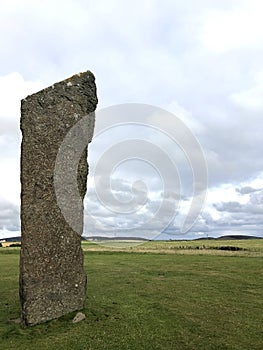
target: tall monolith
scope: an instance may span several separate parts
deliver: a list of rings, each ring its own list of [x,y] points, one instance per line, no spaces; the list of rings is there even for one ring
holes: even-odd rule
[[[66,218],[57,197],[54,181],[57,156],[66,137],[78,122],[85,117],[87,125],[82,134],[75,137],[86,139],[87,143],[91,141],[93,134],[97,101],[95,79],[93,74],[89,71],[72,76],[66,80],[55,84],[22,100],[21,109],[21,127],[22,135],[21,158],[21,233],[22,237],[20,261],[20,296],[22,316],[22,322],[26,327],[57,318],[70,312],[83,309],[86,296],[86,275],[83,264],[83,253],[81,247],[81,232],[83,228],[83,201],[86,191],[88,169],[87,158],[87,145],[83,150],[78,162],[77,175],[78,193],[81,200],[81,205],[75,206],[74,201],[70,202],[72,193],[70,184],[66,182],[61,185],[66,195],[67,206],[72,205],[72,211],[75,221],[76,230]],[[70,170],[71,164],[64,163],[65,176]],[[65,154],[65,162],[70,161]]]

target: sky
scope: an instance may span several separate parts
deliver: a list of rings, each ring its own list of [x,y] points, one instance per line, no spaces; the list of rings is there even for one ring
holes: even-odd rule
[[[82,71],[91,70],[96,78],[98,101],[95,135],[89,147],[90,174],[88,180],[88,190],[85,200],[85,217],[84,236],[100,235],[172,239],[187,239],[234,234],[242,234],[263,236],[263,146],[262,142],[263,124],[263,24],[262,20],[263,2],[258,0],[186,0],[143,0],[137,1],[103,0],[89,1],[79,0],[37,1],[0,0],[0,97],[0,238],[20,235],[20,225],[20,100],[31,94]],[[188,230],[184,233],[184,222],[191,210],[193,215]],[[180,136],[181,127],[190,131],[185,139]],[[132,111],[138,114],[133,120]],[[177,139],[170,138],[175,132]],[[104,123],[109,129],[103,129]]]

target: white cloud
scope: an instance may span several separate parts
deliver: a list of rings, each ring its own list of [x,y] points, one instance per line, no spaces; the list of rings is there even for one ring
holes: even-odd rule
[[[233,9],[221,10],[215,9],[206,11],[204,18],[204,25],[201,34],[201,40],[205,48],[216,54],[221,54],[229,51],[246,48],[249,49],[256,49],[262,47],[263,39],[263,28],[262,17],[263,5],[261,1],[251,0],[253,1],[248,1],[236,3],[236,5]]]
[[[33,82],[29,81],[25,81],[21,74],[14,72],[1,77],[0,78],[0,94],[1,98],[0,109],[0,161],[1,165],[0,180],[0,201],[7,203],[6,206],[10,205],[13,214],[12,219],[18,221],[19,210],[13,211],[14,205],[18,207],[20,200],[20,143],[21,139],[20,132],[20,107],[21,99],[32,93],[37,91],[43,87],[43,84],[39,81]],[[3,224],[3,220],[0,219],[0,229]],[[12,227],[11,223],[9,223],[9,227]]]
[[[20,110],[21,100],[28,95],[33,93],[43,88],[43,83],[40,81],[25,81],[22,75],[16,72],[13,72],[0,77],[0,94],[1,98],[0,111],[0,118],[1,122],[0,127],[0,135],[13,133],[17,136],[19,132],[20,122]]]
[[[222,184],[220,187],[210,188],[208,192],[207,203],[200,219],[205,218],[206,221],[209,227],[209,231],[218,235],[235,233],[263,236],[262,231],[263,224],[262,217],[263,210],[262,191],[263,185],[262,181],[263,177],[261,173],[256,178],[252,178],[244,182],[240,182],[238,188],[233,184]]]
[[[193,133],[197,136],[205,132],[205,127],[201,120],[198,120],[194,119],[193,114],[191,111],[189,111],[178,103],[177,101],[173,101],[168,105],[166,109],[177,116]]]
[[[0,239],[6,236],[9,231],[9,236],[13,234],[14,234],[15,231],[17,233],[15,234],[16,236],[20,229],[19,214],[19,206],[15,205],[11,202],[7,200],[0,198]]]
[[[244,108],[252,112],[262,112],[263,110],[263,98],[262,100],[263,92],[263,71],[259,71],[254,74],[254,85],[250,87],[249,88],[239,92],[233,93],[230,97],[233,101],[238,107]]]

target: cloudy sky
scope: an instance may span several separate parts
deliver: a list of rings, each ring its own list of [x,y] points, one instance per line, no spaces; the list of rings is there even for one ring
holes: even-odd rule
[[[95,74],[99,101],[95,137],[89,148],[90,173],[89,188],[85,202],[85,235],[142,236],[149,238],[192,238],[230,234],[245,234],[263,236],[263,163],[262,159],[263,107],[263,5],[261,0],[185,0],[142,0],[138,1],[102,0],[66,0],[62,1],[0,0],[0,97],[0,237],[18,235],[20,231],[19,207],[20,201],[19,161],[21,136],[19,128],[20,100],[30,94],[81,71],[91,70]],[[193,214],[191,228],[183,233],[184,222],[195,199],[195,206],[201,203],[206,193],[206,199],[198,217]],[[204,188],[206,181],[203,163],[195,139],[202,150],[208,169],[207,194]],[[186,127],[191,138],[181,139],[176,131]],[[141,122],[133,119],[131,110],[141,116]],[[154,106],[149,115],[146,105]],[[202,172],[202,187],[197,179]],[[100,132],[104,122],[109,128]],[[175,133],[180,140],[170,138]],[[113,108],[121,103],[123,108]],[[116,127],[115,121],[123,124]]]

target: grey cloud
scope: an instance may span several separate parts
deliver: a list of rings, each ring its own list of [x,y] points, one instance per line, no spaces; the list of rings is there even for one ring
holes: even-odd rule
[[[251,193],[250,198],[250,204],[253,206],[263,205],[263,190],[258,190],[254,193]]]
[[[0,201],[0,230],[17,231],[19,231],[20,227],[19,213],[19,209],[18,206],[17,206],[12,203],[1,198]]]
[[[258,202],[257,204],[252,205],[251,202],[246,204],[242,204],[238,202],[226,202],[218,204],[214,204],[214,206],[217,210],[221,212],[236,213],[248,213],[246,214],[253,213],[263,213],[263,200],[262,203]],[[262,196],[259,200],[261,201],[262,200]]]
[[[121,236],[125,235],[126,233],[130,236],[138,235],[138,229],[147,239],[147,235],[152,237],[153,232],[160,232],[166,227],[176,214],[176,205],[178,198],[179,200],[178,194],[172,191],[168,192],[167,196],[164,201],[161,193],[155,193],[152,200],[151,198],[153,193],[149,193],[148,199],[142,207],[135,208],[134,212],[127,213],[123,213],[126,204],[120,201],[116,203],[111,201],[112,197],[111,196],[115,194],[121,199],[125,198],[128,199],[131,193],[131,185],[124,180],[115,178],[117,179],[113,179],[113,187],[118,189],[109,194],[108,200],[106,204],[100,202],[93,187],[89,189],[88,194],[85,200],[85,230],[89,232],[89,235],[101,235],[102,233],[105,235],[112,235],[112,230],[115,229],[115,234]],[[162,216],[157,215],[158,211],[162,207]]]
[[[236,188],[236,191],[243,195],[244,194],[249,194],[255,192],[259,191],[258,190],[258,189],[253,188],[249,186],[244,186],[246,187]]]
[[[224,202],[226,203],[214,204],[214,206],[218,211],[223,212],[240,212],[242,210],[243,206],[238,202]]]

